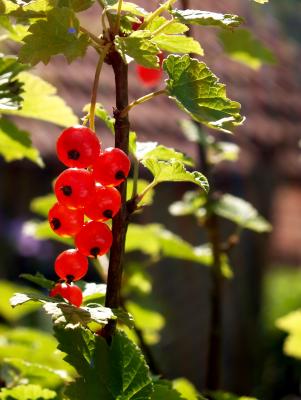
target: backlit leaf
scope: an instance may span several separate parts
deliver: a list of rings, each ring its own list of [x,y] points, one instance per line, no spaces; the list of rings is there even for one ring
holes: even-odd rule
[[[228,14],[224,14],[206,11],[194,10],[186,9],[188,10],[174,10],[172,13],[173,16],[181,22],[188,24],[191,24],[205,26],[215,26],[223,28],[234,28],[239,26],[243,22],[242,18],[236,15]]]
[[[240,114],[240,104],[227,98],[226,94],[225,85],[221,84],[217,78],[204,63],[192,58],[187,55],[181,56],[170,55],[163,63],[163,67],[169,76],[167,83],[167,89],[171,97],[176,100],[177,104],[193,118],[198,121],[214,129],[220,130],[229,133],[236,125],[241,125],[244,119]]]
[[[20,385],[9,389],[5,388],[1,388],[0,399],[3,400],[46,400],[55,399],[57,395],[54,391],[47,389],[43,389],[42,386],[29,384],[30,385]]]
[[[154,37],[152,41],[157,44],[160,49],[172,53],[185,53],[183,54],[191,53],[201,55],[205,54],[199,42],[192,38],[184,35],[173,35],[161,34]]]

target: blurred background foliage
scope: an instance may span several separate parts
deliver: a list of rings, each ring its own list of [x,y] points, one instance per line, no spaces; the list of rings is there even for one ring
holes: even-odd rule
[[[228,86],[229,92],[242,103],[247,120],[234,137],[211,133],[208,145],[214,169],[210,184],[222,193],[229,191],[233,198],[222,197],[216,212],[220,217],[225,238],[240,226],[241,242],[224,261],[224,274],[227,278],[223,308],[223,389],[237,393],[245,393],[266,400],[300,400],[301,354],[301,275],[300,154],[297,149],[300,138],[301,120],[300,114],[301,6],[299,0],[272,0],[260,10],[248,1],[223,1],[204,1],[204,8],[236,13],[246,17],[246,25],[252,32],[241,30],[236,33],[209,31],[200,40],[206,51],[206,61]],[[48,195],[53,180],[62,169],[55,157],[54,142],[60,129],[48,123],[65,126],[76,123],[84,105],[88,102],[95,57],[89,53],[87,63],[78,60],[71,68],[59,56],[46,68],[39,65],[33,74],[15,69],[5,85],[18,73],[19,86],[7,104],[0,106],[1,114],[16,115],[14,119],[1,118],[0,124],[0,187],[0,314],[1,318],[0,341],[1,381],[21,386],[29,382],[33,384],[24,400],[40,398],[39,387],[48,389],[43,398],[55,398],[51,389],[59,393],[63,383],[74,378],[74,370],[63,361],[52,334],[49,320],[34,302],[12,310],[8,301],[13,293],[38,290],[37,286],[19,278],[19,274],[40,272],[54,281],[53,262],[57,253],[69,244],[68,240],[56,242],[46,223],[41,222],[54,198]],[[212,258],[204,234],[195,221],[202,218],[204,211],[202,195],[189,197],[190,184],[161,184],[143,200],[149,205],[142,214],[138,214],[129,230],[124,291],[124,303],[136,320],[136,331],[131,333],[134,340],[141,344],[152,366],[171,380],[185,375],[199,390],[203,389],[207,354],[209,277],[208,268]],[[196,145],[200,138],[187,121],[181,122],[183,115],[166,101],[159,99],[151,105],[133,113],[133,127],[142,141],[160,141],[166,146],[179,148],[188,154],[202,170]],[[247,229],[243,216],[252,214],[255,231],[270,229],[247,203],[234,203],[236,195],[250,201],[273,226],[273,232],[260,236]],[[106,69],[100,98],[110,112],[113,102],[113,97],[110,72]],[[105,146],[112,144],[112,136],[102,121],[109,122],[99,108],[98,132]],[[96,266],[91,265],[87,281],[100,281],[105,273],[107,261],[104,257]],[[196,389],[184,380],[178,379],[172,384],[187,398],[194,398]],[[142,90],[131,68],[131,97],[137,97]],[[142,190],[150,179],[150,173],[141,169],[142,180],[139,184]],[[83,24],[98,25],[89,12],[82,15]],[[14,59],[0,58],[0,76]],[[3,43],[0,51],[14,53],[16,46]],[[24,100],[22,111],[16,109],[20,94]],[[219,394],[217,399],[232,400],[231,395]],[[34,122],[23,118],[34,117],[47,123]],[[148,9],[157,2],[140,2]],[[197,2],[192,0],[191,7],[199,8]],[[220,53],[223,48],[229,58]],[[1,399],[10,395],[3,392]]]

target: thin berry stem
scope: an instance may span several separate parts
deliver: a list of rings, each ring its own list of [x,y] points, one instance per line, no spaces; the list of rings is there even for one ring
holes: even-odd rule
[[[116,20],[114,28],[114,35],[117,35],[119,31],[120,27],[121,12],[122,8],[123,0],[119,0],[118,5],[117,11]]]
[[[80,26],[79,30],[83,33],[87,34],[90,38],[92,40],[99,46],[97,47],[101,46],[99,47],[103,48],[104,44],[103,40],[98,37],[91,32],[89,31],[85,28],[81,26]]]
[[[93,86],[90,105],[89,118],[89,122],[90,128],[91,130],[95,131],[95,112],[99,82],[100,75],[105,58],[112,44],[108,43],[103,50],[99,58],[99,60],[96,68]]]
[[[142,30],[158,16],[159,16],[166,10],[170,7],[173,6],[171,5],[177,1],[178,0],[168,0],[152,13],[148,15],[148,16],[143,23],[143,24],[138,28]]]
[[[152,99],[158,96],[163,94],[167,94],[167,90],[165,89],[163,89],[158,91],[150,93],[132,102],[126,107],[121,111],[121,116],[123,116],[127,114],[132,108],[136,106]]]

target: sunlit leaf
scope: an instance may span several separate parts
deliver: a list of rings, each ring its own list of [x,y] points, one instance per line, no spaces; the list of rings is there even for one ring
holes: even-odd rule
[[[169,77],[167,81],[167,89],[171,98],[175,99],[180,108],[187,112],[195,120],[215,129],[230,133],[236,125],[241,125],[244,119],[240,114],[240,104],[227,98],[226,94],[225,85],[220,83],[218,79],[204,63],[192,58],[187,55],[181,56],[170,55],[163,63],[163,67]]]
[[[178,53],[183,54],[191,53],[199,55],[203,55],[204,51],[201,46],[199,42],[192,38],[184,35],[173,35],[161,34],[156,36],[151,40],[157,44],[162,51],[166,51],[172,53]]]
[[[263,64],[275,64],[276,60],[272,52],[266,47],[257,39],[253,35],[250,31],[243,29],[238,30],[226,32],[226,31],[220,33],[219,37],[225,51],[232,59],[241,63],[248,67],[258,70]]]
[[[0,117],[0,154],[4,157],[5,161],[9,162],[26,158],[35,163],[41,167],[44,165],[38,150],[33,146],[28,132],[19,129],[15,124],[8,120]]]
[[[23,91],[22,84],[17,77],[19,72],[24,68],[17,60],[15,56],[4,56],[0,54],[0,113],[11,110],[17,110],[20,106],[22,99],[21,95]]]
[[[1,388],[0,399],[3,400],[46,400],[55,399],[57,395],[54,391],[48,389],[44,389],[38,385],[34,385],[28,384],[30,385],[20,385],[13,388]]]
[[[55,87],[37,76],[26,72],[22,72],[18,76],[19,81],[23,83],[24,94],[22,93],[23,102],[22,103],[22,108],[18,110],[10,110],[4,111],[8,114],[12,114],[23,117],[38,119],[56,124],[62,126],[70,126],[75,125],[78,121],[77,117],[74,114],[69,106],[67,106],[63,99],[56,94],[57,91]]]
[[[203,26],[215,26],[223,28],[234,28],[239,26],[243,22],[242,18],[236,15],[228,14],[224,14],[206,11],[194,10],[187,9],[185,10],[176,10],[172,11],[172,15],[181,22],[188,24],[200,25]]]

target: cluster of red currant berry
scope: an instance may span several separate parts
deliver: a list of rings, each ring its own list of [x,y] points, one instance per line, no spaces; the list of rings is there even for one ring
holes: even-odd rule
[[[57,154],[60,161],[69,168],[62,172],[56,180],[54,190],[58,202],[50,209],[48,216],[50,226],[55,233],[64,237],[74,237],[76,249],[66,250],[59,255],[55,262],[55,271],[60,280],[50,292],[51,297],[59,295],[71,303],[79,307],[82,302],[82,293],[80,288],[72,283],[82,278],[88,272],[88,257],[95,257],[100,256],[108,252],[112,243],[112,233],[106,222],[117,214],[121,205],[121,197],[119,192],[115,187],[122,183],[127,177],[130,169],[130,161],[127,155],[121,150],[117,148],[108,148],[102,151],[100,142],[94,132],[87,127],[79,126],[74,126],[63,131],[57,140]]]

